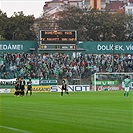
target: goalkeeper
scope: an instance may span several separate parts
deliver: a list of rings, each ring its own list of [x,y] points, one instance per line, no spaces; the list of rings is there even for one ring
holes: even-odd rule
[[[125,79],[124,80],[124,96],[127,96],[128,98],[130,87],[131,81],[128,75],[127,75]]]

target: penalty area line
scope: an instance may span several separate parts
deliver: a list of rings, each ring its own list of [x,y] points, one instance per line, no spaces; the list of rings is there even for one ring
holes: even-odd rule
[[[15,131],[22,133],[32,133],[30,132],[19,129],[10,127],[0,125],[0,128],[2,128]]]

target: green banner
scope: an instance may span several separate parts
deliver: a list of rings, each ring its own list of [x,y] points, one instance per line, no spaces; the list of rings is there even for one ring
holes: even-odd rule
[[[96,85],[99,86],[109,86],[118,85],[118,81],[112,81],[108,80],[110,81],[103,80],[101,81],[96,81]],[[92,81],[92,85],[94,85],[94,81]]]
[[[120,54],[120,53],[124,54],[124,53],[128,54],[132,54],[133,52],[133,42],[87,42],[79,41],[78,43],[77,41],[77,46],[81,48],[84,48],[86,51],[86,53],[95,54]]]
[[[11,54],[11,52],[15,53],[30,52],[30,48],[35,48],[36,42],[37,41],[0,41],[0,52],[10,52]]]

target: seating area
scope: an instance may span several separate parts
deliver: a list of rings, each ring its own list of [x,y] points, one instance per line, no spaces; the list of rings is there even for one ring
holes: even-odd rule
[[[56,53],[44,54],[39,54],[37,55],[33,53],[4,53],[0,55],[0,78],[3,79],[7,79],[19,77],[29,78],[50,79],[54,79],[61,80],[64,75],[70,80],[68,81],[72,81],[72,79],[79,79],[79,78],[88,80],[91,76],[93,74],[96,72],[132,72],[133,70],[133,55],[115,55],[114,57],[111,55],[101,55],[89,54],[81,55],[77,57],[70,56],[67,54]]]

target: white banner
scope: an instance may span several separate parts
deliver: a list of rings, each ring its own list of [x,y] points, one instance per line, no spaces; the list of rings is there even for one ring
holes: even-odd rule
[[[0,89],[0,93],[10,93],[10,89]]]
[[[112,90],[120,90],[120,87],[118,86],[97,86],[97,90],[99,91],[103,91],[104,90],[106,91],[109,90],[107,91]]]
[[[39,85],[39,79],[31,79],[32,83],[32,85]],[[27,86],[27,82],[29,81],[29,79],[25,79],[26,84]]]
[[[0,79],[0,85],[14,85],[15,80],[16,81],[15,77],[14,79]]]
[[[90,91],[90,85],[69,85],[67,88],[69,92],[79,92],[86,91]],[[50,92],[61,92],[61,85],[51,85],[50,88]]]
[[[0,79],[0,85],[14,85],[14,84],[16,80],[16,78],[12,78],[14,79]],[[39,79],[31,79],[32,81],[32,85],[39,85]],[[26,83],[27,86],[27,83],[29,80],[30,79],[25,79]]]

